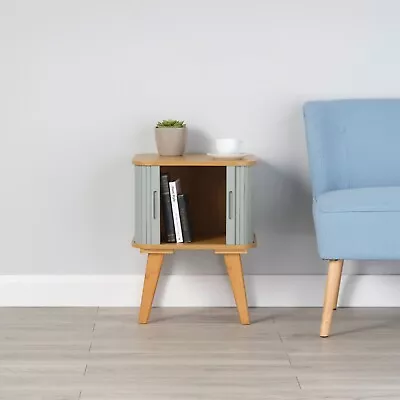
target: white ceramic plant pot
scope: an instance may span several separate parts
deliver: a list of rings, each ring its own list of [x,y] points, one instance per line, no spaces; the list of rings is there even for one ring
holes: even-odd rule
[[[158,153],[162,156],[179,156],[183,155],[185,148],[187,137],[187,131],[186,127],[180,128],[158,127],[160,128],[155,128],[155,132],[156,142]]]

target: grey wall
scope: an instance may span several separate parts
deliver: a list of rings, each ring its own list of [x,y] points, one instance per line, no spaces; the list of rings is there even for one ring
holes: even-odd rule
[[[247,273],[324,273],[323,264],[317,257],[310,207],[311,201],[301,109],[304,100],[319,98],[400,96],[398,73],[400,67],[398,18],[400,3],[395,0],[305,0],[301,1],[215,0],[190,1],[184,0],[57,0],[1,0],[0,5],[0,180],[1,184],[0,211],[0,274],[111,274],[142,273],[145,259],[129,246],[132,235],[132,190],[130,158],[135,152],[154,152],[153,124],[163,118],[186,119],[190,129],[189,150],[209,150],[214,137],[234,136],[244,140],[246,151],[254,153],[261,159],[255,173],[258,183],[254,207],[259,247],[244,260]],[[167,261],[167,270],[176,273],[223,273],[222,263],[210,254],[177,254],[173,262]],[[382,264],[354,264],[355,271],[380,272]],[[400,264],[390,263],[393,271]]]

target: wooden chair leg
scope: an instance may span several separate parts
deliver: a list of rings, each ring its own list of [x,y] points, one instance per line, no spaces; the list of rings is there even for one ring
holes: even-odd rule
[[[250,324],[247,301],[245,285],[241,260],[240,254],[225,254],[224,259],[232,288],[241,324],[246,325]]]
[[[143,288],[141,303],[139,314],[139,323],[143,324],[147,323],[149,318],[156,289],[159,278],[164,257],[164,254],[149,253],[148,256]]]
[[[336,298],[334,304],[334,309],[335,311],[338,307],[338,301],[340,290],[340,286],[342,274],[344,260],[338,260],[340,263],[340,271],[338,274],[338,280],[339,280],[337,284],[337,291]]]
[[[330,260],[329,263],[327,280],[326,284],[324,304],[323,312],[320,330],[320,337],[328,337],[330,332],[331,325],[333,313],[333,309],[335,308],[335,303],[337,300],[342,270],[343,262],[342,260]]]

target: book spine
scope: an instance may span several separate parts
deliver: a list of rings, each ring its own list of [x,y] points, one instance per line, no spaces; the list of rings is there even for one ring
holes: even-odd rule
[[[173,218],[172,211],[171,200],[169,188],[169,184],[168,175],[161,175],[161,196],[163,208],[163,217],[164,223],[165,233],[167,237],[167,242],[172,243],[176,241],[175,234]]]
[[[178,197],[178,205],[180,214],[181,224],[183,235],[183,239],[185,243],[187,243],[192,242],[192,238],[190,226],[188,218],[188,213],[187,200],[185,195],[183,194],[179,194]]]
[[[183,243],[183,239],[182,230],[179,211],[177,196],[178,195],[177,188],[177,183],[175,182],[169,182],[169,185],[171,197],[172,212],[174,225],[175,229],[176,242],[179,243]]]

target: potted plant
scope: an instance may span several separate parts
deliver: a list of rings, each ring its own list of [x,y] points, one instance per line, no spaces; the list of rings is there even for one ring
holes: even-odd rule
[[[155,130],[156,142],[158,153],[162,156],[181,156],[184,152],[187,136],[187,132],[186,125],[184,121],[172,120],[164,120],[157,123]]]

